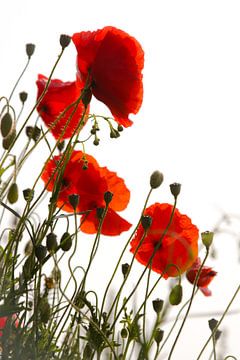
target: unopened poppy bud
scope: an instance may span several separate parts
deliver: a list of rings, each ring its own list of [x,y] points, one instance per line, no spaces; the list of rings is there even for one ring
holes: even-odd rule
[[[101,220],[103,216],[104,210],[104,208],[97,208],[96,210],[96,214],[99,220]]]
[[[42,245],[38,245],[37,247],[36,245],[35,251],[35,255],[39,262],[41,263],[44,259],[47,253],[47,249],[46,247]]]
[[[13,124],[13,120],[11,115],[8,112],[4,114],[1,120],[1,133],[4,138],[8,136],[12,128]]]
[[[27,135],[29,139],[33,139],[36,143],[37,142],[39,138],[41,133],[41,129],[36,126],[35,127],[29,126],[27,126],[26,129],[26,135]]]
[[[7,137],[3,138],[2,145],[5,150],[8,150],[15,140],[16,136],[16,131],[14,128],[9,134]]]
[[[120,132],[124,131],[123,130],[123,126],[119,124],[118,125],[117,130]]]
[[[143,226],[144,230],[145,230],[149,229],[152,223],[152,218],[150,216],[146,215],[147,216],[142,216],[141,219],[141,225]]]
[[[64,140],[60,142],[58,142],[57,147],[60,152],[62,152],[63,148],[64,150],[65,145],[65,141]]]
[[[13,204],[17,202],[18,198],[18,186],[15,182],[13,183],[12,183],[9,189],[7,198],[10,204]]]
[[[169,296],[169,301],[171,305],[177,305],[181,303],[183,292],[182,290],[182,286],[179,284],[172,288],[172,289]]]
[[[159,314],[161,311],[163,307],[164,301],[159,299],[156,299],[152,301],[153,308],[156,313]]]
[[[60,44],[63,49],[67,47],[70,43],[71,41],[71,37],[67,35],[63,34],[61,35],[60,36]]]
[[[156,171],[153,172],[150,178],[150,185],[152,189],[155,189],[159,187],[162,183],[164,178],[162,173],[156,170]]]
[[[85,107],[86,108],[89,104],[91,100],[92,96],[92,91],[90,87],[87,88],[82,91],[82,102]]]
[[[26,44],[26,53],[29,59],[30,59],[33,54],[35,50],[35,45],[30,43],[28,44]]]
[[[181,184],[177,183],[173,183],[171,184],[170,185],[170,190],[175,199],[177,198],[180,193],[181,189]]]
[[[27,188],[28,189],[24,189],[23,192],[23,196],[25,200],[25,201],[30,202],[31,202],[34,196],[34,190]]]
[[[201,233],[201,236],[202,242],[205,246],[207,249],[211,246],[213,239],[214,233],[209,231],[204,231],[206,232]]]
[[[164,331],[158,328],[158,329],[155,330],[154,337],[154,339],[156,342],[158,346],[162,340],[164,335]]]
[[[219,322],[215,319],[213,318],[208,321],[208,322],[210,330],[213,332],[216,327],[218,323]]]
[[[113,197],[113,193],[109,192],[111,191],[106,191],[104,194],[104,200],[107,206],[110,202],[111,202]]]
[[[19,95],[19,97],[22,103],[25,103],[26,99],[27,101],[28,94],[27,93],[23,91],[24,92],[20,92]]]
[[[77,194],[71,194],[70,196],[69,194],[68,200],[69,198],[69,202],[73,209],[76,210],[77,207],[79,203],[79,195]]]
[[[129,265],[128,263],[124,263],[123,265],[122,263],[122,273],[124,277],[125,278],[129,271],[130,266]]]
[[[120,333],[122,338],[127,338],[128,336],[128,330],[126,328],[122,328],[121,333]]]
[[[60,246],[63,251],[67,251],[70,250],[70,249],[72,245],[72,240],[71,235],[67,232],[65,232],[62,236],[60,242]]]
[[[50,253],[51,251],[55,252],[56,250],[58,245],[57,242],[57,238],[56,234],[52,233],[49,233],[46,238],[46,243],[47,249]]]

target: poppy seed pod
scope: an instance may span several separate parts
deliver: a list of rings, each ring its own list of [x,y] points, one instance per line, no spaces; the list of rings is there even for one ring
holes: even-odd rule
[[[26,53],[29,59],[30,59],[33,54],[35,50],[35,45],[30,43],[28,44],[26,44]]]
[[[149,229],[152,223],[152,219],[151,216],[142,216],[141,219],[141,225],[143,226],[144,230],[145,230]]]
[[[46,243],[47,249],[50,253],[51,251],[55,252],[56,250],[58,245],[57,242],[57,236],[53,233],[49,233],[46,238]]]
[[[214,234],[215,233],[208,231],[206,231],[202,233],[201,234],[202,243],[206,246],[205,247],[208,249],[211,245],[213,240]]]
[[[23,91],[24,92],[20,92],[19,95],[19,97],[22,103],[25,103],[26,99],[27,101],[28,94],[27,93]]]
[[[213,318],[208,321],[208,322],[210,330],[213,332],[216,327],[218,323],[219,322],[215,319]]]
[[[11,130],[13,125],[13,121],[12,117],[9,112],[8,112],[4,114],[1,120],[1,133],[4,138],[8,136]]]
[[[44,259],[47,253],[47,249],[46,247],[42,245],[38,245],[37,247],[36,245],[35,251],[35,255],[39,262],[41,263]]]
[[[169,297],[169,301],[171,305],[179,305],[181,303],[182,299],[183,292],[182,287],[180,284],[177,284],[177,285],[173,287],[170,293]]]
[[[68,198],[69,202],[74,210],[75,211],[79,203],[79,195],[77,194],[70,194]]]
[[[71,235],[67,232],[65,232],[62,236],[60,242],[60,246],[63,251],[67,251],[70,250],[70,249],[72,245],[72,240]]]
[[[123,127],[122,125],[118,124],[117,130],[120,132],[122,132],[124,128]]]
[[[7,198],[10,204],[13,204],[17,202],[18,198],[18,187],[17,183],[13,182],[15,183],[12,183],[9,189],[8,193]]]
[[[8,150],[15,140],[16,136],[16,131],[14,128],[8,135],[7,137],[3,138],[2,145],[5,150]]]
[[[158,328],[158,330],[157,328],[154,334],[154,339],[156,342],[158,346],[159,344],[162,340],[164,335],[164,331]]]
[[[122,273],[124,277],[125,278],[129,271],[130,266],[129,265],[128,263],[124,263],[126,264],[122,264]]]
[[[152,301],[153,308],[156,313],[159,314],[161,311],[163,307],[164,301],[159,299],[156,299]]]
[[[164,179],[164,177],[162,173],[156,170],[156,171],[153,172],[150,178],[150,185],[152,189],[155,189],[159,187],[162,183]]]
[[[173,183],[171,184],[170,185],[170,190],[175,199],[177,198],[180,193],[181,189],[181,184],[179,183]]]
[[[60,37],[60,44],[63,49],[67,47],[70,43],[71,41],[71,37],[67,35],[63,34],[61,34]]]
[[[23,191],[23,196],[25,200],[25,201],[30,202],[31,202],[34,196],[34,190],[33,190],[29,188],[25,189]]]
[[[113,197],[113,193],[109,192],[111,191],[106,191],[104,194],[104,200],[107,206],[110,202],[111,202]]]

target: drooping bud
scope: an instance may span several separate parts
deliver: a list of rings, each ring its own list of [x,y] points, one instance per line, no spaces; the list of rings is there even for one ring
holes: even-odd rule
[[[104,194],[104,200],[107,206],[110,202],[111,202],[113,197],[113,193],[109,192],[111,191],[106,191]]]
[[[25,189],[23,191],[23,196],[25,200],[25,201],[30,202],[33,200],[34,194],[34,190],[33,190],[29,188]]]
[[[13,125],[13,121],[12,117],[9,112],[8,112],[4,114],[1,120],[1,133],[4,138],[8,136],[10,133]]]
[[[125,278],[129,271],[130,265],[127,263],[123,263],[121,269],[122,267],[122,273],[124,278]]]
[[[57,248],[58,244],[57,243],[57,238],[56,234],[52,233],[49,233],[46,238],[46,242],[47,250],[50,252],[55,252]]]
[[[71,235],[67,232],[65,232],[62,236],[60,242],[60,246],[63,251],[69,251],[72,245],[72,240]]]
[[[177,198],[180,193],[181,189],[181,184],[179,183],[173,183],[171,184],[170,185],[170,190],[175,199]]]
[[[20,92],[19,95],[19,97],[22,103],[25,103],[26,99],[27,101],[28,94],[27,93],[23,91],[24,92]]]
[[[153,172],[150,178],[150,185],[152,189],[155,189],[159,187],[162,183],[164,179],[164,177],[162,173],[156,170],[156,171]]]
[[[26,53],[29,59],[30,59],[33,54],[35,50],[35,45],[30,43],[28,44],[26,44]]]
[[[69,202],[72,207],[74,210],[75,212],[79,203],[79,195],[77,194],[71,194],[70,196],[69,194],[68,200],[69,198]]]
[[[116,130],[117,129],[111,128],[110,133],[110,138],[116,138],[120,137],[120,133]]]
[[[18,198],[18,187],[17,183],[13,182],[15,183],[12,183],[9,189],[8,193],[7,198],[10,204],[13,204],[17,202]]]
[[[154,337],[155,342],[156,340],[157,345],[159,345],[162,340],[164,335],[164,331],[158,328],[155,330]]]
[[[71,37],[67,35],[63,34],[61,35],[60,36],[60,44],[63,49],[64,49],[69,45],[71,41]]]
[[[47,253],[47,249],[46,247],[42,245],[38,245],[37,247],[36,245],[35,251],[35,255],[39,262],[40,262],[41,264],[44,259]]]
[[[170,293],[169,297],[169,301],[171,305],[179,305],[181,302],[183,293],[182,288],[183,287],[179,284],[177,284],[177,285],[173,287]]]
[[[208,231],[206,231],[202,233],[201,234],[202,243],[206,246],[205,247],[208,249],[211,245],[213,240],[214,234],[215,233]]]
[[[156,299],[152,301],[153,308],[156,313],[159,314],[162,310],[164,302],[165,301],[158,299]]]
[[[145,230],[149,229],[152,223],[152,217],[147,215],[144,216],[144,214],[141,218],[141,224],[144,230]]]
[[[14,128],[9,134],[7,137],[3,138],[2,145],[5,150],[8,150],[13,143],[16,137],[16,131]]]

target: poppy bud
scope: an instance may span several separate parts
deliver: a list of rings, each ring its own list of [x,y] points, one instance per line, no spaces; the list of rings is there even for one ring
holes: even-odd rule
[[[158,329],[155,330],[154,337],[155,342],[156,340],[157,345],[159,345],[159,344],[162,340],[164,335],[164,331],[158,328]]]
[[[162,173],[158,171],[154,171],[151,176],[150,179],[150,185],[152,189],[155,189],[159,187],[162,183],[164,178]]]
[[[37,247],[36,245],[35,251],[35,255],[39,262],[41,263],[44,259],[47,253],[47,249],[46,247],[42,245],[38,245]]]
[[[18,198],[18,187],[16,183],[14,183],[16,182],[12,183],[9,189],[8,193],[7,198],[10,204],[13,204],[17,202]]]
[[[118,125],[117,130],[120,132],[124,131],[123,130],[123,126],[119,124]]]
[[[27,101],[28,94],[27,93],[23,91],[24,92],[20,92],[19,95],[20,99],[22,103],[25,103],[26,99]]]
[[[79,195],[77,194],[70,194],[72,195],[68,195],[70,196],[68,197],[70,205],[73,207],[74,211],[75,211],[79,203]]]
[[[58,245],[57,242],[57,236],[53,233],[49,233],[46,238],[46,243],[47,249],[50,253],[51,251],[55,252],[56,250]]]
[[[70,250],[70,249],[72,245],[72,240],[71,235],[67,232],[65,232],[62,236],[60,242],[60,246],[63,251],[67,251]]]
[[[109,192],[111,191],[106,191],[104,194],[104,200],[107,206],[109,203],[110,203],[113,197],[113,193]]]
[[[87,88],[82,91],[82,102],[85,107],[86,108],[89,104],[91,100],[92,96],[92,91],[90,87]]]
[[[99,220],[101,220],[104,212],[104,208],[97,208],[96,211],[97,216]]]
[[[169,301],[171,305],[177,305],[181,303],[182,297],[182,286],[179,284],[172,288],[172,289],[169,296]]]
[[[130,266],[129,265],[128,263],[124,263],[126,264],[122,264],[122,273],[124,277],[125,278],[129,271]]]
[[[70,43],[71,41],[71,37],[67,35],[63,34],[61,35],[60,36],[60,44],[63,49],[67,47]]]
[[[181,189],[181,184],[177,183],[172,183],[174,184],[170,184],[170,190],[175,199],[177,198],[180,193]]]
[[[3,139],[2,144],[3,148],[6,150],[8,150],[14,141],[16,137],[16,131],[14,128],[9,134],[8,136]]]
[[[33,54],[35,50],[35,45],[30,43],[28,44],[26,44],[26,53],[29,59],[30,59]]]
[[[95,135],[97,131],[95,127],[92,127],[91,131],[89,132],[93,135]]]
[[[63,148],[64,150],[65,145],[65,141],[64,140],[60,142],[58,142],[57,147],[60,152],[62,152]]]
[[[4,138],[8,136],[12,128],[13,124],[13,120],[11,115],[8,112],[4,114],[1,120],[1,133]]]
[[[149,229],[152,223],[152,218],[150,216],[146,215],[147,216],[142,216],[141,219],[141,224],[143,227],[145,231],[146,229],[147,231],[148,227]]]
[[[121,332],[120,333],[122,338],[127,338],[128,336],[128,330],[126,328],[122,328]]]
[[[205,246],[207,249],[211,246],[213,239],[214,233],[209,231],[204,231],[206,232],[201,233],[201,236],[202,242]]]
[[[26,188],[28,189],[24,189],[23,192],[23,196],[25,200],[25,201],[30,202],[31,202],[34,196],[34,191],[32,189]]]
[[[156,299],[152,301],[153,308],[156,313],[159,314],[161,311],[163,307],[164,301],[159,299]]]

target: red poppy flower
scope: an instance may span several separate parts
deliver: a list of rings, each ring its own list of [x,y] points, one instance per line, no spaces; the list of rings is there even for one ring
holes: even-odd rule
[[[69,195],[74,194],[78,194],[80,199],[76,211],[81,212],[88,212],[82,218],[81,230],[86,233],[92,234],[97,232],[99,221],[97,214],[97,209],[106,207],[104,199],[104,193],[108,191],[114,194],[111,202],[110,202],[108,211],[104,220],[101,232],[104,235],[119,235],[120,233],[129,229],[131,224],[117,214],[118,211],[122,211],[127,207],[130,197],[130,193],[122,179],[114,172],[109,171],[106,167],[100,167],[96,160],[91,156],[80,151],[74,151],[66,166],[62,179],[62,184],[61,189],[58,195],[57,206],[68,212],[73,212],[73,209],[69,202]],[[56,171],[57,165],[62,158],[62,154],[55,157],[46,164],[42,177],[47,186],[47,190],[53,191],[58,171]],[[87,169],[84,169],[84,163],[83,154],[87,162]]]
[[[211,267],[203,266],[198,280],[197,285],[202,292],[205,296],[211,296],[211,294],[212,294],[210,289],[208,289],[208,286],[216,275],[218,273],[211,269]],[[201,262],[200,258],[197,258],[190,269],[187,271],[186,276],[190,283],[194,283],[196,276],[201,266]]]
[[[75,33],[72,38],[78,52],[77,61],[79,76],[83,82],[90,81],[93,95],[99,100],[108,106],[116,121],[120,124],[126,127],[130,126],[132,122],[128,117],[130,113],[136,114],[141,107],[143,95],[142,74],[141,74],[144,63],[144,54],[141,46],[136,39],[125,32],[114,27],[109,26],[93,32],[85,32]]]
[[[6,326],[6,324],[9,318],[10,317],[6,316],[4,317],[0,317],[0,336],[4,335],[2,333],[2,331]],[[18,326],[18,321],[15,320],[14,322],[15,326]]]
[[[74,102],[76,102],[80,95],[83,87],[82,83],[78,80],[73,82],[63,82],[57,79],[50,80],[50,83],[47,92],[38,106],[37,109],[46,126],[50,127],[55,121],[57,123],[51,128],[51,132],[57,140],[62,134],[62,138],[70,138],[73,134],[82,118],[82,115],[84,110],[84,106],[81,101],[75,110]],[[38,88],[37,100],[40,97],[45,87],[47,81],[46,77],[42,75],[38,75],[38,79],[36,83]],[[63,111],[72,104],[74,104],[65,112]],[[63,136],[63,130],[65,126],[66,126]],[[85,116],[84,122],[86,122],[86,118]],[[64,114],[61,116],[62,112]],[[68,125],[66,125],[68,121]]]
[[[176,208],[174,213],[172,222],[165,236],[161,238],[168,225],[171,215],[173,209],[172,205],[164,203],[164,204],[155,203],[145,210],[144,215],[150,216],[152,219],[152,223],[146,235],[141,244],[140,243],[144,233],[144,230],[141,224],[140,224],[134,237],[130,244],[131,244],[131,252],[136,253],[135,258],[146,267],[153,255],[151,269],[160,274],[165,278],[175,277],[179,274],[177,268],[170,265],[176,265],[181,273],[185,272],[192,264],[198,255],[198,228],[193,224],[188,216],[181,214]],[[156,246],[159,246],[158,250],[154,253]]]

